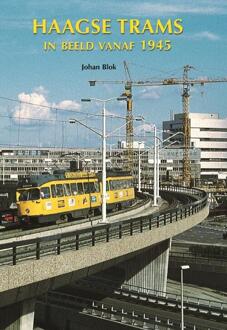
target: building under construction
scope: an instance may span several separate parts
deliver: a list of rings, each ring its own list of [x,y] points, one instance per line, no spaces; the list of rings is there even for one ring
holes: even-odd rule
[[[124,84],[124,92],[122,95],[126,97],[127,104],[126,121],[126,134],[127,156],[124,163],[126,166],[126,170],[133,172],[133,140],[134,136],[133,127],[133,93],[132,88],[136,87],[151,86],[171,86],[178,85],[182,86],[182,114],[183,124],[182,128],[183,138],[183,164],[181,180],[184,185],[190,185],[192,180],[189,155],[190,145],[190,134],[191,130],[190,126],[189,109],[190,90],[192,86],[197,85],[205,86],[205,84],[222,83],[227,83],[227,77],[219,78],[195,78],[191,79],[189,76],[189,71],[195,68],[190,65],[185,65],[183,68],[183,76],[179,78],[175,78],[170,77],[158,80],[157,79],[145,80],[132,80],[128,65],[124,60],[125,80],[89,80],[90,86],[94,86],[98,83],[105,84]]]

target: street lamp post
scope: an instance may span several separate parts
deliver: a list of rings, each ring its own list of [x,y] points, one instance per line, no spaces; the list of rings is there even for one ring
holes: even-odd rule
[[[183,271],[188,269],[191,267],[188,265],[183,265],[179,266],[181,267],[181,330],[184,330],[184,313],[183,298]]]
[[[181,132],[179,132],[175,133],[175,134],[168,138],[164,140],[161,140],[157,135],[157,130],[155,127],[155,132],[156,132],[155,136],[155,140],[159,140],[158,143],[156,143],[156,177],[156,197],[157,199],[160,198],[159,192],[160,184],[160,163],[160,145],[161,145],[169,140],[173,137],[180,134],[185,134]],[[161,131],[160,129],[159,131]],[[174,142],[175,144],[175,141]]]
[[[169,140],[173,137],[179,134],[185,134],[181,132],[178,132],[171,136],[171,137],[164,140],[161,140],[157,135],[157,129],[155,124],[153,124],[154,133],[153,138],[154,136],[154,148],[153,146],[154,154],[154,161],[153,159],[154,165],[153,164],[154,172],[154,176],[153,180],[154,184],[153,191],[153,206],[158,206],[158,201],[157,203],[158,198],[160,198],[159,192],[160,184],[160,179],[159,177],[160,169],[159,165],[160,161],[160,150],[164,149],[169,146],[176,142],[177,141],[174,141],[168,145],[160,149],[160,145]]]
[[[159,164],[160,154],[159,156],[160,148],[159,149],[160,144],[158,142],[156,146],[157,148],[157,166],[156,164],[157,168],[156,173],[157,177],[156,188],[157,188],[156,193],[156,198],[158,199],[160,197],[159,192],[160,181],[159,172],[160,169]],[[160,139],[157,137],[156,135],[156,139]]]
[[[76,152],[77,160],[77,170],[81,169],[80,168],[80,153],[78,152]]]
[[[2,166],[3,164],[2,169],[2,176],[3,186],[5,183],[5,159],[6,158],[2,157]]]
[[[158,136],[157,135],[157,129],[155,124],[153,124],[154,134],[154,157],[153,176],[153,206],[158,206],[157,201],[158,196],[159,198],[159,146],[157,142],[157,139],[160,140]]]
[[[141,192],[141,155],[140,151],[141,147],[141,142],[138,142],[138,192]]]
[[[159,169],[160,155],[159,156],[160,149],[160,145],[169,140],[173,137],[179,134],[185,134],[181,132],[179,132],[175,133],[175,134],[168,138],[164,140],[161,140],[157,135],[157,129],[155,124],[153,125],[154,133],[154,178],[153,197],[153,206],[157,206],[157,199],[160,197],[159,192],[160,182],[159,173],[160,167]],[[159,140],[158,142],[157,144],[157,140]]]
[[[106,101],[103,101],[103,109],[102,113],[103,117],[102,116],[103,126],[103,130],[102,153],[102,194],[102,222],[106,223],[106,202],[107,198],[106,193],[106,105],[105,107]]]
[[[106,193],[106,141],[107,137],[106,130],[106,103],[110,101],[115,100],[121,101],[127,99],[124,97],[112,97],[114,98],[105,99],[91,98],[85,99],[81,99],[82,102],[88,102],[95,101],[100,102],[103,104],[102,113],[102,134],[101,134],[96,131],[92,129],[91,130],[102,138],[102,219],[101,223],[105,223],[107,222],[106,211],[107,198]],[[86,126],[86,127],[90,129],[90,128]]]
[[[157,206],[157,180],[158,182],[157,173],[157,136],[156,125],[154,125],[154,176],[153,183],[154,181],[153,194],[153,206]]]
[[[88,129],[102,138],[102,165],[103,163],[102,170],[102,218],[101,222],[104,223],[108,222],[107,221],[106,214],[106,199],[107,201],[106,194],[106,142],[107,136],[111,136],[106,134],[106,103],[113,100],[124,101],[126,100],[126,97],[114,97],[112,98],[107,99],[89,98],[85,99],[81,99],[82,102],[89,102],[94,101],[101,102],[103,105],[102,112],[103,122],[102,129],[102,133],[88,126],[82,122],[76,119],[71,119],[70,118],[69,123],[78,123],[82,126]],[[135,120],[142,121],[144,117],[139,117],[132,119]],[[125,117],[117,116],[113,117],[118,118],[125,119]]]

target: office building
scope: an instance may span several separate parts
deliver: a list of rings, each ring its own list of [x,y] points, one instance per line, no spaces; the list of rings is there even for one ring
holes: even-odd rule
[[[217,179],[227,179],[227,118],[221,119],[217,113],[189,113],[190,123],[190,138],[191,148],[198,148],[201,152],[201,178],[207,180],[216,178]],[[179,131],[183,132],[183,113],[179,114],[175,114],[173,120],[163,122],[163,130],[167,132],[163,134],[163,139],[171,133],[173,134]],[[175,136],[178,141],[180,139],[183,144],[183,137]]]

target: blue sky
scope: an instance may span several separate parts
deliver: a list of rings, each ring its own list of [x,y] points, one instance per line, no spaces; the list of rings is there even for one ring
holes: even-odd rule
[[[100,84],[93,88],[88,86],[88,80],[96,79],[105,80],[125,80],[123,60],[127,61],[133,80],[156,79],[164,79],[170,77],[181,77],[184,64],[189,64],[196,68],[190,72],[190,77],[227,77],[227,2],[223,0],[172,0],[148,1],[140,0],[114,1],[44,0],[36,1],[14,0],[8,1],[2,0],[0,6],[0,63],[1,69],[0,96],[42,105],[61,108],[66,111],[58,111],[0,99],[1,123],[0,144],[80,147],[85,146],[96,147],[100,140],[90,132],[76,125],[67,124],[68,119],[74,117],[93,127],[100,128],[100,118],[88,118],[85,113],[99,113],[100,105],[95,103],[85,105],[80,103],[81,97],[95,97],[106,98],[118,96],[123,92],[123,85],[107,84]],[[73,22],[80,18],[109,18],[114,22],[118,18],[139,18],[143,23],[146,18],[155,21],[158,17],[162,20],[179,18],[183,18],[184,33],[179,36],[159,36],[163,39],[167,38],[171,40],[173,48],[170,52],[151,51],[144,52],[137,46],[132,52],[102,52],[98,50],[87,52],[63,52],[58,49],[54,52],[44,52],[41,45],[45,41],[53,41],[59,45],[63,41],[135,41],[137,45],[144,39],[152,39],[153,35],[120,35],[117,28],[113,23],[112,34],[107,36],[55,35],[44,36],[39,33],[35,36],[32,32],[32,22],[34,18],[51,20],[55,18],[62,24],[68,17]],[[135,115],[143,115],[147,121],[161,126],[162,121],[169,118],[170,112],[182,112],[181,87],[152,87],[133,88],[133,111]],[[227,83],[192,88],[190,102],[190,112],[219,112],[222,117],[226,117]],[[118,66],[116,71],[81,71],[81,65],[89,63],[93,65],[112,64]],[[113,102],[108,105],[109,113],[125,115],[125,105]],[[108,119],[108,130],[121,126],[124,122],[114,119]],[[117,138],[110,138],[108,143],[114,143]],[[119,139],[124,133],[124,127],[119,134]]]

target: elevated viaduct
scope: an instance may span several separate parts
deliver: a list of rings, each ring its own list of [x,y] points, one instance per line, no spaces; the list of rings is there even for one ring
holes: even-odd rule
[[[167,193],[173,193],[184,194],[191,197],[186,205],[179,205],[175,208],[149,215],[101,225],[69,232],[63,232],[41,238],[39,237],[0,245],[0,329],[33,329],[35,298],[49,291],[65,285],[114,265],[119,264],[125,269],[126,283],[156,290],[165,291],[166,287],[169,253],[171,238],[185,231],[199,223],[207,217],[209,210],[206,193],[201,190],[170,186],[162,189]]]

